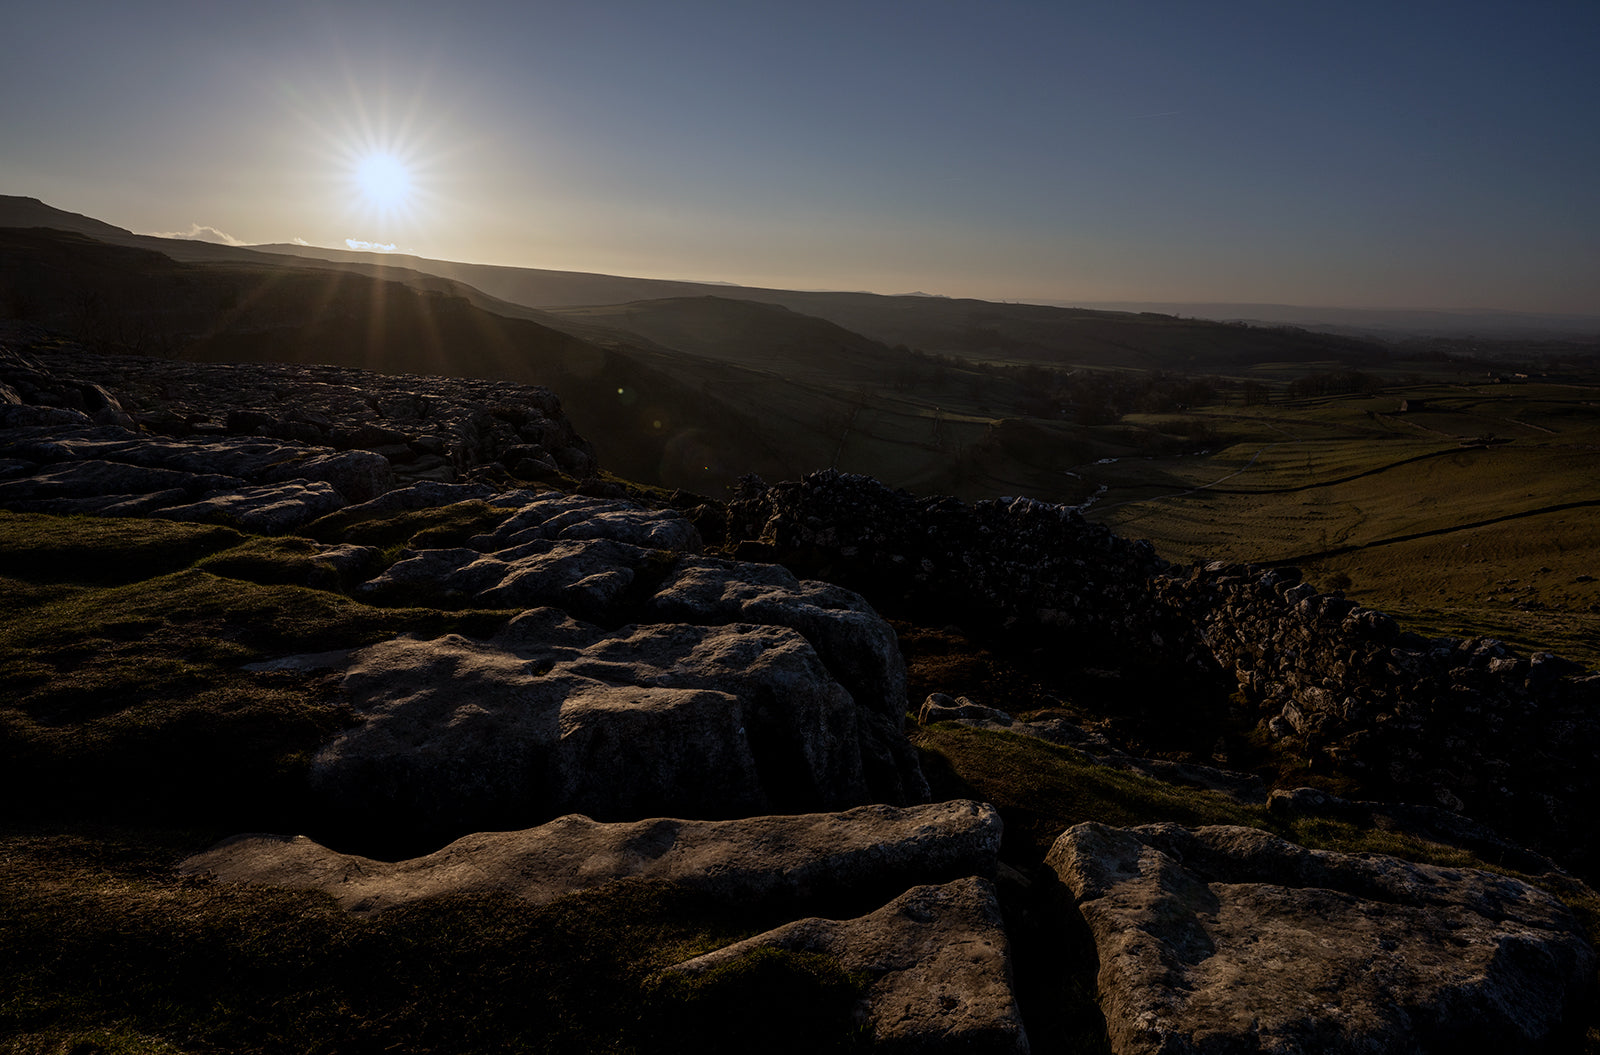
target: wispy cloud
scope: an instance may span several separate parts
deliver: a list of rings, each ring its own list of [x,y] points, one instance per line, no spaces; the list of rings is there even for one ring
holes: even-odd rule
[[[291,239],[290,244],[301,246],[309,246],[312,244],[300,237],[295,237]]]
[[[347,238],[344,243],[352,250],[371,251],[391,253],[397,251],[397,245],[392,243],[387,244]]]
[[[196,240],[231,246],[243,246],[248,244],[214,227],[201,225],[194,223],[188,231],[180,232],[154,232],[155,237]]]

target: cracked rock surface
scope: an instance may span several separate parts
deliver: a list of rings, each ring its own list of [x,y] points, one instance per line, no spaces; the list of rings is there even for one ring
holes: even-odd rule
[[[1026,1053],[1030,1048],[1011,986],[1011,955],[993,885],[983,878],[970,877],[942,885],[916,886],[872,914],[849,920],[806,918],[683,963],[672,969],[690,975],[712,970],[763,949],[820,954],[837,960],[844,969],[865,974],[870,980],[861,1011],[876,1044],[888,1050]]]
[[[1251,828],[1212,826],[1192,830],[1168,823],[1120,829],[1089,822],[1067,830],[1054,845],[1046,862],[1070,889],[1093,933],[1100,957],[1099,992],[1112,1044],[1117,1054],[1252,1051],[1348,1053],[1538,1050],[1592,975],[1595,959],[1570,911],[1549,895],[1517,880],[1486,872],[1409,863],[1392,857],[1310,850]]]
[[[183,862],[184,872],[211,875],[221,881],[263,883],[326,891],[350,912],[377,912],[420,899],[467,892],[504,891],[536,904],[631,877],[670,881],[743,902],[778,902],[797,905],[859,897],[868,890],[894,891],[942,877],[993,874],[1001,833],[999,816],[991,805],[959,801],[901,808],[874,804],[841,812],[707,821],[664,818],[609,824],[570,814],[531,829],[470,834],[426,856],[392,863],[336,852],[304,836],[240,835]]]

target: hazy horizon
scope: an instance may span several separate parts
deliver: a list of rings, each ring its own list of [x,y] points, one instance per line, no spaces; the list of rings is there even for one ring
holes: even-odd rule
[[[1289,305],[1330,308],[1600,314],[1600,198],[1591,187],[1600,157],[1600,87],[1588,59],[1600,8],[1582,3],[1353,5],[1323,10],[1254,3],[1048,7],[1031,3],[819,5],[597,3],[575,6],[304,4],[232,10],[168,1],[141,6],[64,2],[15,12],[14,52],[0,75],[0,189],[142,232],[222,241],[384,247],[432,259],[794,289],[863,290],[1026,301]]]

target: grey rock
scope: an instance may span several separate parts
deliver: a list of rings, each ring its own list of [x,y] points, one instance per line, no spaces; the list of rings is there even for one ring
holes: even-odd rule
[[[517,512],[492,532],[470,539],[469,546],[491,553],[536,540],[608,539],[639,547],[683,553],[699,553],[704,546],[697,530],[680,512],[648,509],[628,501],[549,492],[541,493],[523,492],[517,496],[496,497],[495,504],[509,504],[507,500],[518,496]]]
[[[570,814],[528,830],[473,833],[423,857],[391,862],[339,853],[302,836],[243,835],[185,860],[179,870],[228,882],[262,883],[328,892],[348,911],[375,912],[429,897],[500,890],[536,904],[631,877],[672,882],[743,904],[759,902],[791,905],[859,898],[864,892],[901,890],[910,884],[994,872],[1002,827],[994,807],[963,801],[902,808],[873,804],[837,813],[753,817],[722,821],[660,818],[609,824]]]
[[[186,471],[126,464],[97,459],[82,459],[42,467],[30,476],[0,481],[0,503],[12,508],[23,502],[116,495],[148,494],[168,490],[178,490],[197,497],[203,493],[241,484],[241,480],[217,474],[201,476]]]
[[[353,653],[341,686],[363,723],[337,737],[317,755],[312,782],[332,806],[360,815],[411,816],[437,829],[474,829],[579,811],[605,820],[667,814],[719,818],[779,809],[834,808],[872,801],[867,778],[882,762],[863,739],[859,706],[830,674],[804,637],[784,627],[738,624],[719,627],[660,625],[604,630],[546,608],[521,613],[493,640],[400,638]],[[893,780],[920,779],[920,770],[889,774]]]
[[[302,460],[294,460],[277,466],[265,474],[265,479],[273,481],[295,479],[326,482],[332,485],[347,502],[364,502],[375,498],[395,486],[395,474],[388,460],[379,455],[364,451],[318,453]]]
[[[247,531],[263,534],[278,534],[300,526],[344,506],[344,500],[330,484],[294,482],[273,486],[250,487],[214,495],[197,502],[151,510],[143,514],[158,519],[225,522]]]
[[[930,792],[904,731],[906,701],[904,663],[894,631],[857,593],[829,584],[797,579],[781,566],[732,562],[708,557],[687,556],[680,559],[643,608],[648,618],[713,625],[741,620],[791,628],[803,634],[861,707],[862,744],[871,759],[868,769],[875,796],[886,802],[926,801]]]
[[[494,489],[485,485],[466,484],[425,481],[394,489],[370,500],[353,505],[348,511],[352,514],[384,514],[438,507],[471,500],[488,500],[495,494]]]
[[[768,948],[828,956],[847,971],[865,973],[870,979],[861,1012],[876,1044],[888,1051],[1026,1054],[1029,1046],[1012,986],[1011,955],[993,886],[986,879],[971,877],[938,886],[928,885],[913,888],[876,912],[851,920],[803,919],[670,968],[694,976]]]
[[[1545,1041],[1591,980],[1596,959],[1570,912],[1550,895],[1519,881],[1486,872],[1421,865],[1373,854],[1348,855],[1302,848],[1255,829],[1218,826],[1191,830],[1167,823],[1122,830],[1088,822],[1063,833],[1046,860],[1075,896],[1098,947],[1100,1001],[1117,1055],[1254,1051],[1341,1053],[1533,1050]]]
[[[894,631],[857,593],[827,583],[800,580],[779,565],[739,563],[708,557],[685,557],[649,601],[648,610],[658,618],[704,624],[752,622],[791,627],[807,637],[857,699],[902,725],[906,701],[904,666]]]
[[[561,542],[538,539],[499,553],[487,554],[472,548],[408,551],[384,573],[359,588],[361,596],[377,601],[399,600],[407,603],[460,604],[512,608],[555,605],[592,619],[606,618],[631,587],[637,572],[659,562],[653,551],[605,539]]]

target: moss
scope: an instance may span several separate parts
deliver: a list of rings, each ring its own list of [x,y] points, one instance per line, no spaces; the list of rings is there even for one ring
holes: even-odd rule
[[[154,520],[49,515],[0,511],[0,575],[33,583],[126,583],[187,568],[200,558],[238,545],[247,537],[229,528]]]
[[[295,575],[313,544],[297,539],[253,539],[188,525],[41,517],[0,517],[19,549],[36,554],[27,579],[0,579],[9,603],[0,614],[0,675],[8,689],[0,705],[0,787],[18,817],[88,815],[166,823],[208,822],[234,812],[233,823],[247,825],[290,820],[301,810],[302,775],[312,750],[349,720],[314,680],[256,675],[240,669],[247,663],[289,654],[357,647],[405,632],[490,634],[504,622],[504,613],[371,608],[330,592],[221,577],[209,568],[250,572],[268,581]],[[176,571],[150,573],[143,580],[109,558],[122,545]]]
[[[937,793],[950,797],[971,797],[994,804],[1005,815],[1005,854],[1021,864],[1039,860],[1065,828],[1089,820],[1121,827],[1166,819],[1188,825],[1213,824],[1259,824],[1266,811],[1243,806],[1221,794],[1177,787],[1136,774],[1096,765],[1080,752],[1021,735],[976,730],[952,723],[939,723],[918,731],[912,738],[923,753],[924,767]]]
[[[816,957],[761,957],[700,984],[679,988],[659,983],[661,968],[744,936],[767,923],[671,885],[629,881],[538,907],[501,895],[456,896],[421,902],[367,919],[347,915],[325,895],[223,885],[174,875],[169,869],[186,850],[181,836],[134,832],[132,839],[104,831],[78,836],[11,835],[0,840],[0,941],[8,951],[0,967],[0,1032],[16,1052],[72,1050],[63,1043],[99,1043],[107,1050],[138,1050],[502,1052],[670,1051],[686,1048],[692,1038],[712,1050],[741,1050],[740,1037],[783,1037],[820,1035],[819,1018],[851,1005],[860,985]],[[744,1001],[774,981],[794,986],[763,1002],[764,1015]]]
[[[262,585],[300,585],[323,589],[337,589],[341,586],[340,576],[331,563],[322,557],[322,547],[306,538],[284,537],[250,539],[237,546],[199,561],[196,567],[219,576],[243,580]]]

